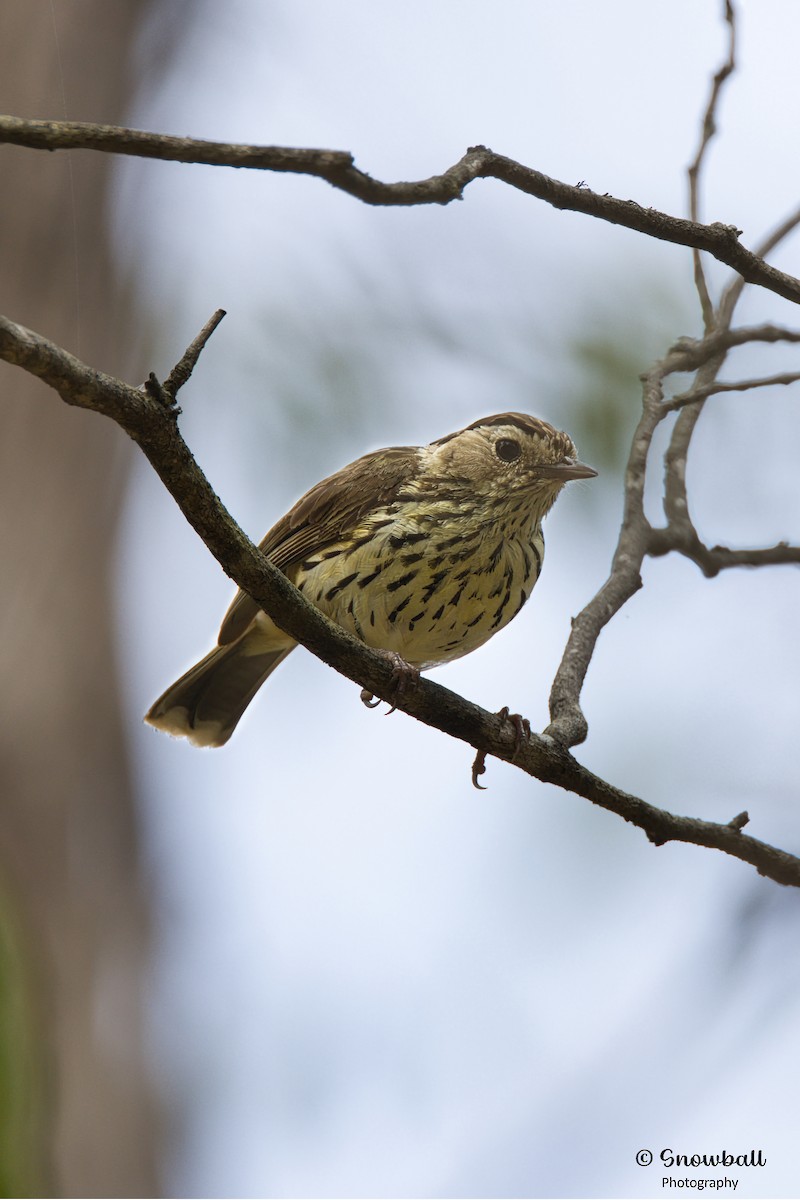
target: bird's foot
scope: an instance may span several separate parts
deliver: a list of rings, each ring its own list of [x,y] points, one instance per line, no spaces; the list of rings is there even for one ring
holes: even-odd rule
[[[392,668],[392,680],[390,686],[390,699],[386,701],[391,705],[386,715],[395,711],[397,706],[394,701],[401,699],[409,689],[414,687],[420,678],[420,671],[408,663],[396,652],[380,650],[378,652],[388,661]],[[361,690],[360,698],[367,707],[374,708],[380,704],[381,698],[373,695],[367,688]]]
[[[508,706],[504,706],[496,715],[503,721],[512,725],[515,735],[514,749],[510,761],[514,761],[523,745],[530,737],[531,729],[529,720],[516,713],[511,714]],[[472,769],[472,780],[473,786],[480,790],[486,790],[485,786],[478,782],[480,776],[484,774],[486,770],[485,763],[488,751],[484,750],[478,750],[474,759]]]
[[[508,706],[504,706],[497,714],[500,719],[505,721],[513,726],[515,734],[515,742],[514,749],[511,760],[513,762],[525,742],[529,740],[531,733],[531,728],[529,720],[516,713],[510,713]]]

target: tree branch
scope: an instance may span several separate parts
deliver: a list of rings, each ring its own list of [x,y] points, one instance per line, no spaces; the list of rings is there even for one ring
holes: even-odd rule
[[[623,522],[609,577],[595,596],[572,622],[571,632],[551,689],[550,698],[551,721],[544,733],[557,743],[569,748],[582,743],[588,734],[588,724],[580,706],[580,695],[597,640],[603,628],[621,608],[642,586],[641,568],[647,549],[650,527],[644,513],[643,498],[648,454],[654,431],[662,417],[662,397],[661,373],[667,369],[665,364],[657,364],[645,379],[643,391],[643,410],[634,436],[625,476]]]
[[[693,386],[691,390],[674,396],[669,400],[664,402],[664,406],[667,411],[675,411],[689,404],[695,403],[712,395],[724,393],[739,392],[774,386],[786,386],[800,381],[800,372],[789,372],[754,379],[731,382],[713,382],[703,386]]]
[[[763,258],[779,245],[783,241],[800,225],[800,207],[797,207],[769,234],[756,247],[754,251],[757,257]],[[724,290],[718,307],[720,323],[723,327],[729,327],[736,307],[746,283],[743,277],[736,275]]]
[[[229,144],[80,122],[29,120],[12,116],[0,116],[0,142],[44,150],[84,149],[171,161],[312,175],[370,205],[407,206],[448,203],[463,198],[464,189],[476,179],[494,178],[559,208],[589,215],[658,239],[705,251],[735,270],[744,280],[773,292],[793,302],[800,303],[800,280],[771,266],[739,243],[737,227],[717,222],[707,225],[670,215],[579,186],[567,185],[482,146],[471,147],[459,161],[441,173],[424,180],[383,183],[355,167],[352,153],[342,151]]]
[[[736,68],[735,52],[736,46],[736,18],[731,0],[723,0],[724,18],[728,26],[728,51],[726,60],[713,77],[709,98],[701,127],[701,136],[695,157],[688,169],[689,195],[689,216],[694,221],[699,221],[700,176],[709,144],[717,132],[716,114],[723,87]],[[698,292],[706,333],[713,328],[715,313],[706,281],[700,251],[696,247],[693,251],[695,284]]]
[[[714,381],[729,348],[752,342],[800,341],[800,333],[771,325],[714,330],[701,340],[683,338],[642,377],[643,391],[642,412],[633,440],[625,476],[623,521],[608,580],[572,622],[571,632],[549,694],[551,721],[544,734],[568,749],[585,741],[589,727],[580,703],[582,689],[601,630],[642,586],[641,570],[646,556],[658,557],[676,551],[693,560],[709,578],[728,568],[799,564],[800,548],[781,543],[773,547],[752,549],[709,548],[702,542],[691,520],[686,489],[686,465],[691,439],[705,399],[713,393],[795,381],[800,375],[772,376],[740,383],[721,384]],[[643,497],[649,455],[655,430],[663,419],[674,410],[681,411],[665,456],[664,510],[668,520],[665,528],[654,529],[645,515]],[[664,400],[664,380],[670,375],[697,371],[696,381],[689,390],[669,401]]]
[[[399,697],[393,695],[392,668],[381,655],[361,644],[323,616],[247,538],[209,486],[178,431],[176,406],[164,403],[162,391],[139,390],[93,369],[39,335],[0,316],[0,358],[31,372],[57,391],[66,403],[105,415],[120,425],[142,449],[183,513],[227,574],[262,606],[282,628],[327,663],[376,695],[388,698],[407,714],[482,751],[510,762],[533,777],[580,795],[642,829],[656,846],[677,840],[719,850],[756,867],[759,873],[783,884],[800,887],[800,859],[741,832],[748,816],[740,814],[724,825],[670,814],[605,782],[577,762],[568,750],[550,738],[531,734],[520,746],[513,725],[426,678]],[[208,325],[187,353],[196,359],[197,345],[207,337]]]
[[[713,578],[723,570],[736,567],[756,568],[765,566],[788,565],[800,565],[800,547],[781,542],[771,547],[735,549],[721,546],[707,547],[698,536],[691,522],[687,520],[679,526],[672,524],[663,528],[651,529],[646,551],[651,557],[659,557],[675,551],[694,561],[707,578]]]

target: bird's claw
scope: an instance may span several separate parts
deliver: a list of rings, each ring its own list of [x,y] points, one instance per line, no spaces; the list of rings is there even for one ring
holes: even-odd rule
[[[410,687],[415,686],[420,677],[420,671],[408,663],[397,653],[393,651],[379,651],[392,667],[392,678],[390,686],[390,699],[386,701],[391,705],[385,715],[388,715],[396,710],[397,704],[393,702],[403,697]],[[373,695],[368,689],[364,688],[359,695],[361,700],[368,708],[375,708],[380,704],[381,698]]]
[[[516,713],[510,713],[508,706],[504,706],[497,714],[499,718],[509,723],[513,726],[515,733],[515,742],[514,749],[511,760],[513,762],[525,742],[530,738],[531,732],[531,728],[529,720]]]
[[[472,783],[475,788],[479,790],[487,790],[484,785],[478,782],[479,777],[485,773],[486,769],[485,761],[488,752],[484,750],[478,750],[472,765]]]
[[[514,761],[523,745],[530,737],[531,729],[529,720],[516,713],[511,714],[508,706],[504,706],[496,715],[500,719],[512,725],[515,733],[515,741],[514,748],[510,761]],[[472,782],[474,787],[480,790],[486,790],[485,786],[478,782],[480,776],[485,773],[487,750],[478,750],[472,765]]]

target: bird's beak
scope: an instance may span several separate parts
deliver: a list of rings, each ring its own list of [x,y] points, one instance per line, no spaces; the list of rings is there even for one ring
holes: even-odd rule
[[[587,465],[567,459],[562,462],[548,466],[537,466],[537,475],[541,477],[556,480],[560,482],[566,482],[572,480],[593,478],[599,473]]]

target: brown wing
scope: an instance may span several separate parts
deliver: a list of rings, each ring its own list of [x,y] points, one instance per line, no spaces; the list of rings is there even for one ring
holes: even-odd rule
[[[413,472],[418,452],[417,447],[392,447],[367,454],[315,485],[269,530],[259,547],[285,574],[293,566],[335,542],[358,522],[371,509],[390,502]],[[239,590],[224,619],[218,638],[219,645],[231,643],[239,638],[258,613],[260,607],[245,593]]]

